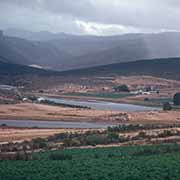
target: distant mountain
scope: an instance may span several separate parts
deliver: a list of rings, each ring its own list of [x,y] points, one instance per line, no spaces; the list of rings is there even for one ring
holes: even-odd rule
[[[14,37],[10,37],[4,36],[0,39],[0,56],[5,57],[8,61],[9,62],[17,64],[27,65],[31,66],[31,65],[35,66],[44,67],[42,68],[56,69],[62,70],[61,66],[66,58],[72,58],[68,53],[64,52],[52,45],[46,42],[29,41],[27,40]]]
[[[175,57],[180,57],[180,33],[176,32],[163,33],[155,34],[130,34],[115,36],[109,36],[105,37],[99,36],[80,36],[67,34],[63,33],[55,34],[48,32],[34,32],[14,30],[9,30],[5,31],[6,36],[0,39],[0,54],[6,57],[11,60],[15,63],[26,65],[30,65],[34,67],[40,67],[53,69],[61,71],[66,70],[83,68],[122,62],[128,62],[135,61],[141,59],[168,58]]]
[[[1,59],[1,61],[9,62],[13,63],[14,62],[18,64],[29,64],[27,63],[31,64],[30,63],[27,58],[24,57],[23,54],[20,53],[14,49],[13,48],[11,45],[11,44],[8,43],[4,37],[0,38],[0,55],[1,57],[5,57],[5,59]]]
[[[57,33],[57,34],[46,31],[34,32],[29,31],[25,30],[13,29],[8,29],[4,31],[4,35],[7,36],[20,38],[25,39],[31,41],[46,41],[56,39],[62,38],[66,37],[66,34],[64,33]]]

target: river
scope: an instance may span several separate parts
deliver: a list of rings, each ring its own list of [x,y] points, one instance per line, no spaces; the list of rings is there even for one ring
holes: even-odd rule
[[[31,120],[0,120],[0,124],[6,124],[6,125],[11,127],[32,128],[66,128],[73,128],[82,129],[87,128],[92,129],[107,128],[108,126],[112,126],[116,124],[105,123],[101,123],[85,122],[80,122],[58,121],[49,121]]]
[[[80,106],[89,107],[93,109],[102,110],[115,110],[129,112],[147,111],[160,110],[160,108],[154,107],[142,106],[138,105],[126,104],[122,103],[118,103],[102,101],[89,101],[71,100],[67,99],[51,98],[45,98],[56,103],[60,103],[64,104]]]
[[[118,124],[104,123],[87,122],[83,122],[55,121],[49,121],[29,120],[0,120],[0,124],[6,124],[7,126],[18,127],[24,127],[31,128],[35,127],[40,128],[77,128],[81,129],[88,128],[92,129],[95,128],[106,128],[109,126],[117,125]],[[116,110],[128,112],[145,111],[159,110],[159,108],[143,106],[135,105],[128,104],[116,103],[101,101],[85,101],[73,100],[63,99],[49,98],[45,98],[56,103],[57,103],[80,106],[89,107],[93,109],[102,110]]]

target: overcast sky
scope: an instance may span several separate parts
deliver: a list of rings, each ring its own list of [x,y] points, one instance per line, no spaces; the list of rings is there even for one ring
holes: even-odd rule
[[[15,28],[36,31],[42,31],[61,32],[77,34],[108,35],[127,33],[150,32],[173,31],[180,31],[180,0],[0,0],[0,29]]]

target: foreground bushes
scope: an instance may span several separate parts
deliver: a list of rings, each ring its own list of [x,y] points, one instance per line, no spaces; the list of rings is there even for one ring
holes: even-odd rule
[[[180,145],[161,145],[159,146],[142,146],[120,147],[105,148],[85,149],[72,149],[57,151],[53,153],[51,152],[41,153],[37,153],[38,160],[33,160],[29,162],[23,161],[17,161],[13,162],[9,161],[0,161],[0,180],[120,180],[143,180],[180,180],[180,170],[179,166],[180,162]],[[61,154],[54,158],[50,160],[50,154]],[[67,154],[71,156],[72,160],[66,156]]]
[[[169,128],[180,127],[180,124],[163,125],[149,124],[143,124],[145,125],[141,124],[121,124],[118,126],[108,127],[107,131],[112,132],[125,132],[129,131],[142,130],[156,129]]]
[[[51,153],[49,156],[49,159],[52,160],[72,160],[72,155],[70,155],[64,154],[60,152],[53,152],[55,153]]]

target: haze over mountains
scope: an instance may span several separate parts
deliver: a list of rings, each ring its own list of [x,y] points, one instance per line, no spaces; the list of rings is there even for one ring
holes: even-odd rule
[[[180,57],[180,33],[176,32],[169,32],[154,34],[128,34],[116,36],[80,36],[68,34],[63,33],[55,34],[48,32],[32,32],[20,30],[11,29],[4,32],[4,36],[0,35],[0,56],[5,57],[9,62],[14,63],[31,66],[39,67],[48,68],[60,71],[72,69],[76,69],[110,64],[114,63],[127,62],[139,60],[144,59],[163,58],[176,57]]]

